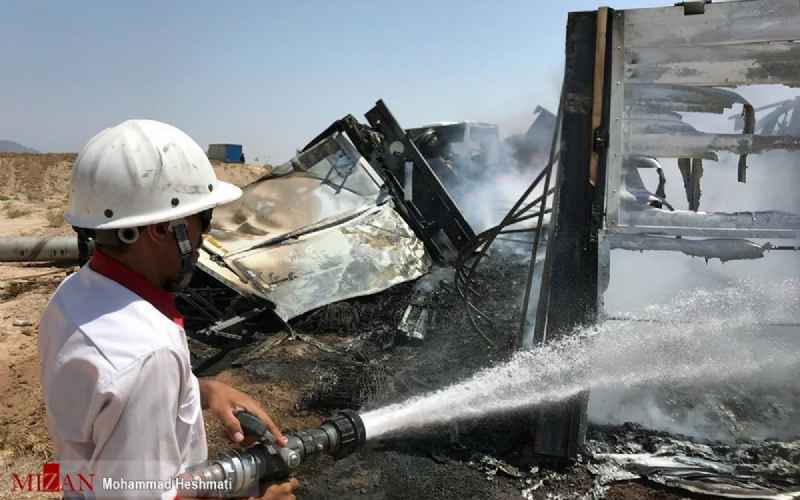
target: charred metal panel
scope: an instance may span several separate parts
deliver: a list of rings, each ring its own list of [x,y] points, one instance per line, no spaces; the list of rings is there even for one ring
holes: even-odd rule
[[[204,272],[208,274],[239,294],[245,297],[254,297],[267,298],[261,294],[259,289],[254,286],[252,282],[243,279],[223,263],[218,252],[225,253],[224,248],[212,237],[207,236],[200,251],[197,266]]]
[[[791,41],[800,39],[800,3],[796,0],[758,0],[722,3],[713,3],[706,6],[703,14],[686,16],[682,7],[668,7],[653,9],[634,9],[625,11],[624,37],[628,47],[673,47],[707,45],[722,45],[779,41]]]
[[[357,296],[376,293],[396,284],[414,279],[427,272],[430,262],[423,244],[386,198],[381,189],[383,181],[344,134],[334,132],[273,171],[273,175],[259,180],[246,187],[240,200],[217,209],[210,234],[205,240],[198,264],[204,271],[245,296],[254,296],[274,302],[276,312],[284,321],[323,305]]]
[[[783,210],[737,211],[728,210],[718,213],[700,207],[702,172],[719,167],[701,160],[717,161],[728,153],[740,156],[735,178],[745,184],[751,156],[775,151],[800,152],[800,138],[791,126],[771,126],[774,117],[768,116],[763,127],[756,120],[756,112],[750,102],[735,91],[713,87],[775,83],[796,87],[800,82],[800,44],[800,2],[793,0],[754,0],[707,5],[690,16],[682,6],[616,12],[613,36],[611,107],[606,202],[606,228],[611,233],[681,235],[691,236],[794,239],[800,235],[800,216]],[[635,169],[642,167],[630,161],[636,158],[679,159],[664,165],[663,169],[683,168],[689,211],[674,210],[671,205],[643,187]],[[698,130],[685,121],[684,113],[722,113],[740,111],[737,122],[742,133],[715,133]],[[783,134],[763,135],[765,130],[779,131]],[[769,163],[761,162],[758,168],[769,169]],[[781,124],[789,123],[784,112]]]
[[[709,259],[719,259],[723,262],[732,260],[753,259],[763,258],[765,250],[769,250],[769,246],[761,246],[749,241],[740,239],[712,239],[694,240],[685,238],[656,236],[609,234],[608,239],[611,249],[623,249],[633,251],[643,251],[647,250],[662,251],[678,251],[691,256]]]
[[[277,241],[248,250],[231,253],[225,252],[224,245],[214,241],[206,243],[198,263],[199,267],[243,295],[261,297],[275,304],[275,312],[285,321],[323,305],[384,290],[396,284],[415,279],[427,272],[431,263],[423,244],[394,209],[391,202],[380,206],[373,206],[357,216],[320,229]],[[210,245],[214,245],[215,253],[209,252]]]
[[[374,158],[376,154],[381,147],[382,136],[378,133],[368,127],[361,124],[351,115],[348,115],[343,118],[333,123],[324,131],[319,134],[300,151],[304,152],[307,151],[326,139],[332,136],[337,132],[345,134],[363,157],[370,161]]]
[[[721,113],[731,108],[736,104],[745,104],[749,102],[737,93],[724,89],[700,87],[693,87],[678,85],[626,82],[624,89],[625,105],[638,107],[648,112],[696,112]],[[619,29],[615,36],[622,36]],[[616,51],[620,55],[622,46]],[[620,87],[622,82],[618,80]]]
[[[626,61],[625,74],[627,82],[636,83],[651,83],[699,86],[782,83],[791,86],[800,86],[800,71],[797,66],[800,56],[800,46],[795,42],[773,42],[775,43],[737,44],[718,46],[642,47],[628,48],[625,53]]]
[[[404,130],[398,123],[381,99],[365,116],[374,129],[380,132],[383,137],[381,147],[376,153],[373,160],[382,172],[393,195],[398,204],[398,208],[415,231],[425,242],[434,259],[451,263],[474,242],[475,234],[445,189],[440,180]]]
[[[360,124],[351,114],[338,120],[316,137],[303,149],[304,153],[336,133],[345,134],[357,150],[375,169],[385,183],[385,193],[393,196],[398,211],[424,242],[432,257],[441,262],[453,262],[459,252],[468,247],[475,237],[474,232],[450,197],[441,180],[422,155],[408,133],[402,129],[383,102],[379,101],[366,115],[371,127]]]
[[[683,210],[672,211],[660,209],[633,211],[626,215],[625,221],[628,228],[617,231],[623,233],[636,233],[667,234],[694,236],[707,236],[711,234],[724,237],[763,238],[784,238],[793,239],[798,236],[800,229],[800,215],[780,211],[740,212],[726,213],[722,212],[700,213]]]
[[[256,247],[276,243],[283,239],[296,236],[354,216],[375,205],[381,197],[382,180],[344,135],[336,134],[312,148],[300,154],[286,164],[276,167],[272,176],[260,179],[246,187],[241,198],[216,210],[211,234],[228,254]]]
[[[285,321],[323,305],[359,296],[376,293],[397,284],[417,278],[426,273],[430,265],[424,246],[389,203],[372,209],[351,220],[322,230],[266,247],[241,253],[225,258],[225,262],[240,275],[247,276],[251,284],[259,290],[261,295],[276,305],[276,313]]]
[[[793,151],[800,151],[800,137],[786,136],[769,136],[734,134],[710,134],[697,132],[693,133],[687,129],[670,133],[651,133],[665,130],[654,130],[657,125],[652,122],[639,122],[631,121],[629,130],[631,134],[625,150],[626,155],[644,155],[665,158],[704,157],[710,153],[719,152],[730,152],[738,155],[747,154],[755,154],[778,150]]]

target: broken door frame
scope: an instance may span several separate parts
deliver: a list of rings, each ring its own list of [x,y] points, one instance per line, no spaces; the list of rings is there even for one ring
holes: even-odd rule
[[[608,68],[610,9],[604,8],[596,12],[569,13],[567,28],[566,55],[559,154],[555,190],[554,207],[550,225],[550,233],[542,276],[533,341],[538,344],[566,335],[576,328],[595,322],[598,310],[598,233],[602,226],[605,182],[605,126],[609,111],[608,100],[603,98],[608,89]],[[538,410],[534,414],[530,450],[538,456],[559,461],[574,459],[582,448],[585,438],[587,423],[588,391],[562,403]],[[530,265],[535,266],[535,257]]]

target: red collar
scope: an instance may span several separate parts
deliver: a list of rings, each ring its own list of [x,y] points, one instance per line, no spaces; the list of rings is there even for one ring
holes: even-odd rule
[[[164,315],[180,326],[184,327],[184,319],[175,306],[175,299],[172,293],[154,286],[141,275],[130,269],[115,259],[100,250],[95,249],[89,263],[92,270],[120,284],[151,304]]]

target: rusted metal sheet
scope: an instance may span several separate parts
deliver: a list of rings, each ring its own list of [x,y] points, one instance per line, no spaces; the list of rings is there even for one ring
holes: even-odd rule
[[[628,82],[709,86],[730,86],[750,84],[768,84],[779,83],[791,86],[800,86],[800,44],[792,42],[759,43],[737,44],[715,46],[627,48],[625,52],[625,77]]]
[[[328,228],[269,246],[236,254],[223,260],[239,276],[247,278],[247,284],[258,290],[259,295],[275,303],[277,313],[282,319],[287,320],[326,304],[355,297],[379,292],[397,284],[417,278],[427,272],[430,262],[423,244],[389,203],[372,208],[355,218]],[[215,262],[211,267],[220,267]]]
[[[771,0],[767,1],[747,1],[720,3],[713,3],[705,6],[705,13],[697,15],[685,15],[683,7],[678,6],[652,9],[633,9],[624,11],[625,30],[624,30],[625,47],[675,47],[705,45],[722,45],[774,41],[788,41],[800,39],[800,2],[796,0]]]

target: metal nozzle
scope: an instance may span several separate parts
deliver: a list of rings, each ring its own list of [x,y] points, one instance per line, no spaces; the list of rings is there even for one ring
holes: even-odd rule
[[[366,433],[364,424],[360,416],[355,412],[351,410],[343,410],[332,417],[321,425],[323,427],[330,426],[337,431],[338,441],[328,452],[336,458],[341,458],[350,454],[363,445],[366,440]]]
[[[226,482],[231,486],[225,490],[213,489],[188,489],[179,491],[179,495],[198,497],[215,497],[238,496],[245,494],[258,494],[257,488],[260,481],[278,480],[287,477],[290,471],[300,465],[307,457],[322,452],[327,453],[338,459],[351,454],[365,443],[366,439],[365,427],[361,418],[356,412],[345,410],[334,415],[318,427],[285,434],[289,442],[283,447],[278,449],[263,433],[261,427],[254,422],[249,414],[237,414],[247,435],[259,434],[260,441],[244,450],[227,452],[217,458],[191,468],[180,477],[185,481],[193,480],[194,484]]]

